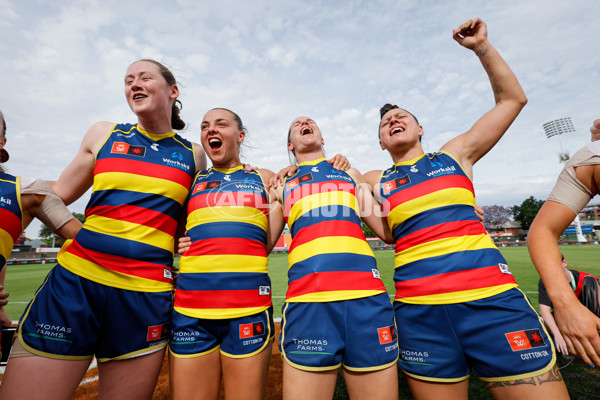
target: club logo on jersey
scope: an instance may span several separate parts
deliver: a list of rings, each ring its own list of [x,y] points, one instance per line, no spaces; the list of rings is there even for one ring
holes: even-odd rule
[[[505,274],[509,274],[512,275],[512,273],[508,265],[503,263],[499,263],[498,265],[501,272],[501,273]]]
[[[270,294],[270,286],[259,286],[259,295],[261,296],[265,296]]]
[[[163,338],[166,338],[167,334],[167,324],[162,324],[160,325],[150,326],[148,327],[147,336],[147,341],[154,341],[159,340]]]
[[[310,182],[308,181],[313,181],[313,177],[311,173],[307,173],[292,180],[287,182],[287,190],[290,190],[301,183]]]
[[[258,322],[244,324],[240,324],[239,327],[240,328],[239,335],[240,339],[244,339],[256,336],[260,336],[264,334],[265,329],[264,327],[264,323],[262,321]]]
[[[402,176],[404,177],[394,179],[394,180],[389,181],[382,184],[384,194],[387,194],[396,189],[400,187],[411,183],[411,181],[407,173],[406,175]]]
[[[397,334],[395,328],[396,327],[392,325],[387,327],[377,328],[379,339],[380,344],[387,344],[392,342],[397,339]]]
[[[513,351],[519,351],[537,347],[547,346],[541,334],[539,329],[530,329],[532,330],[516,331],[517,332],[504,333]]]
[[[124,142],[114,142],[112,146],[111,153],[123,154],[136,156],[143,157],[145,156],[146,148],[145,146],[134,146]]]
[[[198,184],[194,187],[193,194],[206,190],[211,190],[220,188],[222,181],[218,180],[220,181],[212,181],[202,182]]]

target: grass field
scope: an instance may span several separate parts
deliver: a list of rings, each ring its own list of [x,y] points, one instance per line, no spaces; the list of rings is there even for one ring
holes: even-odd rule
[[[8,314],[14,320],[18,319],[53,264],[45,265],[28,265],[8,266],[5,286],[11,294],[9,298],[10,303],[6,307]],[[572,399],[578,399],[597,398],[600,391],[600,378],[598,374],[598,369],[590,370],[580,360],[576,360],[567,366],[567,360],[559,356],[559,366],[565,366],[561,371],[566,382]],[[536,309],[538,305],[537,284],[539,277],[530,260],[528,252],[526,247],[507,247],[500,249],[507,261],[522,291],[526,293]],[[600,276],[600,246],[577,245],[561,246],[561,250],[567,259],[571,268],[585,271]],[[269,267],[272,284],[272,290],[275,318],[280,317],[287,284],[287,254],[274,254],[269,256]],[[393,275],[394,255],[392,250],[375,252],[383,281],[390,294],[394,294]],[[469,397],[473,399],[491,399],[489,393],[477,379],[471,380]],[[400,399],[411,399],[410,393],[404,380],[401,380]],[[336,399],[346,399],[347,395],[342,381],[336,390]],[[585,393],[597,395],[589,398]]]

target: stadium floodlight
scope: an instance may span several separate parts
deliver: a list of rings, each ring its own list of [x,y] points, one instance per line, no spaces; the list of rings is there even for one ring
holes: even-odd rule
[[[565,133],[575,132],[575,129],[573,125],[570,117],[565,117],[567,118],[562,118],[547,122],[547,123],[543,124],[543,128],[547,137],[548,138]]]
[[[562,147],[562,143],[560,140],[560,136],[564,133],[576,132],[570,117],[566,117],[564,118],[556,119],[543,124],[543,128],[548,139],[555,136],[559,136],[560,152],[558,153],[559,163],[565,163],[569,160],[570,156],[568,151],[564,151]],[[576,237],[578,242],[587,242],[582,232],[581,225],[579,218],[579,214],[575,216],[574,222],[576,230]]]

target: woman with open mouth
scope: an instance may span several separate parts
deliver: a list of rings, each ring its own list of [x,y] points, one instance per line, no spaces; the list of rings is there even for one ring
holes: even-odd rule
[[[56,192],[68,205],[92,187],[92,194],[86,209],[86,222],[75,238],[66,242],[58,256],[58,262],[36,293],[21,319],[15,346],[22,347],[23,357],[10,358],[1,388],[2,398],[39,398],[40,394],[53,398],[71,398],[94,356],[99,361],[99,398],[148,399],[152,397],[167,345],[169,321],[172,307],[174,237],[195,172],[206,167],[205,156],[200,146],[184,139],[173,132],[186,126],[179,116],[178,87],[171,71],[154,60],[139,60],[128,67],[124,81],[126,99],[137,120],[134,124],[103,122],[95,123],[84,136],[80,149],[53,186]]]

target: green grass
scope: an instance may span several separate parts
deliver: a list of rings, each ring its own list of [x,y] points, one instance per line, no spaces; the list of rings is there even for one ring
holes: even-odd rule
[[[50,269],[54,264],[44,265],[19,265],[7,266],[6,282],[5,286],[10,293],[9,303],[6,307],[9,316],[15,320],[19,318],[26,306]],[[500,248],[521,288],[529,297],[534,307],[538,307],[537,284],[539,277],[532,264],[526,247],[505,247]],[[591,370],[579,360],[575,361],[561,370],[572,399],[584,399],[591,398],[578,392],[600,394],[600,377],[595,372],[599,369]],[[568,261],[570,268],[585,271],[600,277],[600,246],[576,245],[561,246],[561,250]],[[275,317],[280,317],[287,284],[287,254],[274,254],[269,256],[269,272],[272,282],[272,291]],[[390,294],[394,293],[393,275],[394,255],[392,250],[375,252],[383,281]],[[473,377],[469,387],[469,399],[492,399],[480,381]],[[347,399],[347,393],[342,380],[340,376],[336,390],[335,399]],[[408,399],[412,398],[405,380],[400,378],[400,399]],[[558,357],[559,366],[567,365],[567,360],[560,356]]]

